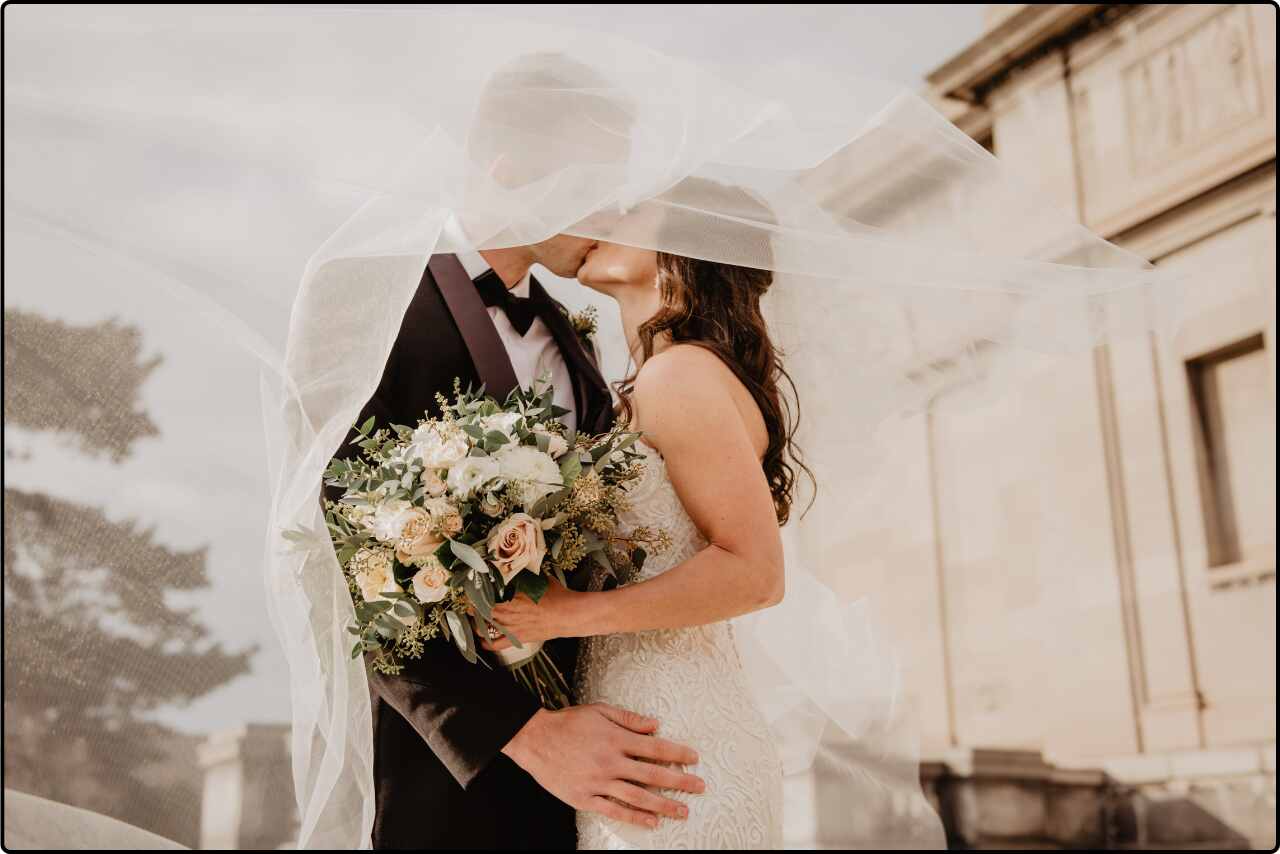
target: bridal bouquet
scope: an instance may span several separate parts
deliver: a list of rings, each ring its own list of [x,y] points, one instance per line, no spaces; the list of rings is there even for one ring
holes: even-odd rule
[[[639,435],[618,428],[601,436],[570,432],[556,419],[566,411],[553,405],[549,383],[513,391],[504,402],[455,387],[455,401],[439,398],[442,417],[424,419],[415,427],[392,425],[376,428],[372,418],[357,428],[358,457],[333,460],[325,474],[325,483],[346,490],[339,500],[324,502],[328,533],[346,576],[355,611],[353,656],[376,651],[373,667],[383,673],[399,674],[403,660],[420,657],[426,642],[443,635],[470,663],[478,660],[474,630],[490,632],[492,606],[523,592],[536,601],[547,588],[549,575],[566,585],[568,576],[594,561],[611,574],[619,562],[638,566],[645,558],[644,546],[661,543],[662,535],[644,529],[618,534],[618,513],[626,507],[626,487],[641,476],[645,458],[632,447]],[[523,644],[510,634],[512,647],[497,655],[548,708],[568,706],[568,685],[540,644]]]

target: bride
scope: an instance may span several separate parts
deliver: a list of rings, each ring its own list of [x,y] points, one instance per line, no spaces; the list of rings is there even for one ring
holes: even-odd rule
[[[576,692],[580,703],[612,703],[662,720],[662,736],[695,748],[700,762],[691,770],[707,781],[705,794],[662,793],[683,803],[679,821],[633,814],[652,829],[595,813],[578,813],[579,848],[781,848],[782,769],[769,730],[747,687],[729,619],[779,603],[784,595],[783,552],[779,528],[791,516],[798,472],[806,471],[792,442],[794,422],[780,387],[788,378],[762,316],[761,299],[773,280],[770,272],[600,241],[591,250],[577,276],[582,284],[616,300],[638,370],[620,384],[622,407],[649,461],[643,480],[634,487],[623,523],[667,532],[672,542],[612,590],[602,590],[603,570],[586,593],[555,585],[536,605],[525,597],[494,609],[495,620],[522,638],[582,637]]]

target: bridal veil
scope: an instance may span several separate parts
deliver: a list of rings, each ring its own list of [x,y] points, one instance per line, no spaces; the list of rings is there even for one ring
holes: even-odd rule
[[[918,95],[879,81],[832,74],[800,62],[763,62],[749,75],[671,57],[621,39],[475,14],[360,7],[19,7],[5,11],[5,229],[7,246],[33,287],[66,275],[60,247],[75,246],[127,273],[106,284],[126,299],[171,306],[195,349],[210,336],[258,364],[271,491],[269,519],[242,536],[260,538],[266,603],[288,661],[293,720],[291,747],[301,847],[350,848],[366,845],[373,815],[369,697],[362,662],[350,657],[348,593],[326,538],[286,549],[283,528],[322,529],[318,500],[321,473],[375,384],[430,254],[535,242],[560,231],[774,271],[768,318],[797,386],[802,418],[798,441],[818,479],[811,509],[786,527],[788,591],[784,605],[739,620],[742,655],[784,751],[795,845],[812,844],[803,822],[823,787],[849,787],[848,810],[865,812],[863,844],[877,848],[942,845],[941,825],[920,788],[912,709],[891,635],[912,628],[886,624],[857,582],[862,557],[847,524],[894,481],[879,438],[944,394],[989,395],[1056,356],[1172,325],[1178,284],[1054,209]],[[188,423],[187,455],[217,469],[215,423]],[[124,681],[177,679],[125,659],[114,662]],[[35,657],[11,666],[37,682],[53,664]],[[604,340],[617,379],[619,344]]]

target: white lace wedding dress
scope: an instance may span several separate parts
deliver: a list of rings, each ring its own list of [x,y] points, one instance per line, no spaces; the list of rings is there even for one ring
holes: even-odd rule
[[[782,847],[782,770],[769,730],[749,692],[730,624],[721,622],[699,627],[591,637],[583,642],[577,669],[577,698],[581,703],[606,702],[657,718],[660,722],[659,736],[691,746],[698,752],[700,763],[687,769],[706,780],[706,793],[694,795],[664,791],[665,795],[688,805],[688,820],[663,819],[654,831],[626,825],[592,813],[578,813],[578,849],[770,849]],[[656,450],[639,443],[648,460],[646,471],[631,491],[632,508],[621,517],[624,529],[644,525],[670,533],[671,548],[650,557],[636,577],[621,580],[627,583],[654,577],[694,555],[708,544],[683,507],[668,476],[664,460]]]

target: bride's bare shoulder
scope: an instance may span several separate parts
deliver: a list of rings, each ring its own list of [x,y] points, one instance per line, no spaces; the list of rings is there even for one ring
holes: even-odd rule
[[[732,371],[712,352],[706,348],[690,344],[677,344],[669,347],[645,361],[635,379],[635,393],[639,399],[670,395],[674,392],[682,395],[727,390],[737,381]]]
[[[742,421],[738,395],[746,392],[732,371],[717,355],[699,345],[678,344],[666,349],[647,360],[637,375],[632,392],[639,428],[661,449],[661,441],[673,433],[696,435],[703,431],[723,431],[732,421]]]

